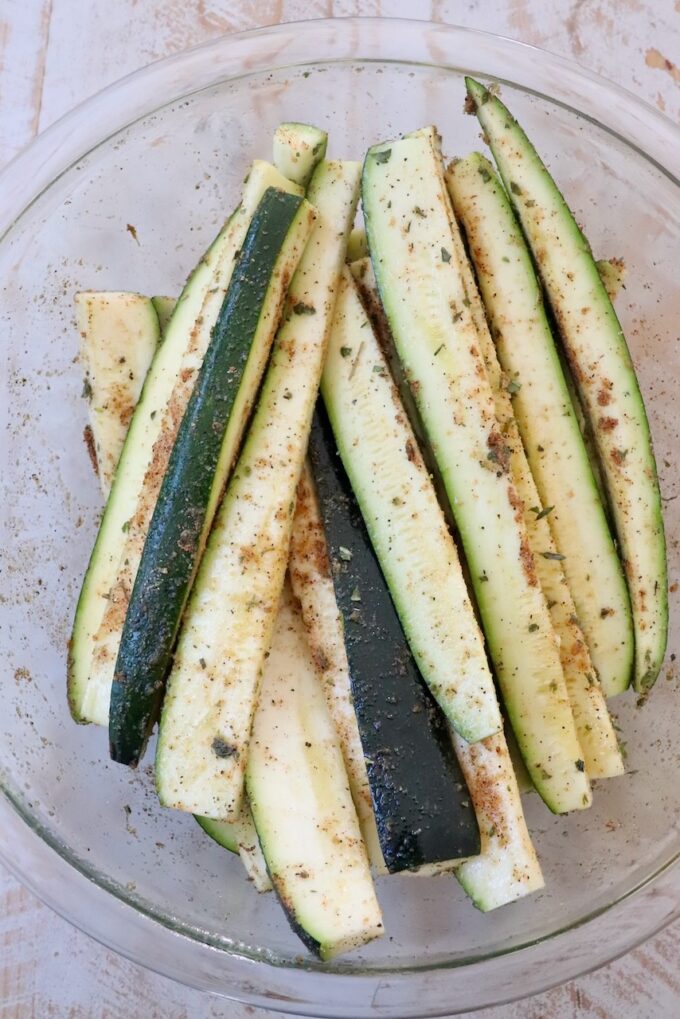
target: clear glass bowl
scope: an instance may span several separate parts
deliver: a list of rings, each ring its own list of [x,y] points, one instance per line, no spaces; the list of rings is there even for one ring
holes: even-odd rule
[[[630,272],[619,305],[647,399],[665,495],[672,579],[678,576],[677,383],[678,264],[680,228],[677,128],[634,97],[562,60],[513,41],[441,25],[362,19],[307,22],[226,38],[147,68],[98,95],[50,129],[6,170],[0,182],[0,268],[3,357],[0,403],[3,425],[2,614],[3,708],[0,726],[0,855],[31,888],[70,920],[130,958],[195,987],[271,1007],[318,1016],[431,1015],[467,1010],[531,993],[603,963],[655,931],[677,911],[679,879],[669,866],[678,852],[677,680],[668,666],[644,708],[627,695],[613,703],[628,749],[628,777],[598,784],[593,809],[573,817],[553,817],[534,795],[526,798],[528,820],[546,873],[545,892],[486,916],[474,910],[453,878],[380,880],[388,937],[331,965],[305,957],[272,896],[258,896],[245,881],[239,863],[205,837],[190,817],[161,810],[154,795],[150,758],[134,773],[108,762],[105,732],[72,725],[65,699],[65,654],[74,605],[100,513],[100,496],[82,442],[86,418],[72,296],[80,288],[136,289],[146,293],[174,293],[235,202],[246,167],[253,156],[269,154],[272,129],[283,119],[309,120],[329,129],[332,155],[360,158],[369,144],[435,121],[451,156],[481,145],[476,120],[462,115],[464,71],[501,81],[506,98],[550,163],[599,255],[624,256]],[[670,651],[679,636],[673,621]]]

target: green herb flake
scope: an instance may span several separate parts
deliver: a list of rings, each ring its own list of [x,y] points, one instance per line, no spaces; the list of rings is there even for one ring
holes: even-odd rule
[[[400,506],[403,505],[403,501],[400,496],[396,496],[392,498],[392,504],[396,506]]]
[[[292,310],[294,314],[299,315],[311,315],[316,314],[316,310],[313,306],[300,301],[293,305]]]
[[[216,736],[211,744],[211,748],[214,754],[219,758],[227,758],[235,756],[238,757],[238,748],[232,744],[228,743],[222,736]]]
[[[343,561],[348,562],[352,560],[353,556],[351,550],[343,546],[339,546],[338,552],[339,558]]]
[[[155,418],[157,414],[157,410],[152,410],[150,413],[150,418],[151,420],[155,419]]]
[[[90,381],[86,378],[83,383],[82,393],[82,397],[88,400],[92,399],[93,392],[92,387]]]
[[[373,365],[372,372],[376,374],[383,375],[385,374],[385,370],[384,365],[380,364]]]
[[[201,669],[205,670],[207,667],[207,663],[205,658],[200,656],[199,661],[199,662]]]
[[[353,589],[353,590],[350,596],[350,601],[355,602],[361,602],[361,595],[358,586]]]
[[[478,579],[480,583],[488,582],[489,578],[485,571],[480,575],[479,575]]]
[[[482,165],[478,167],[478,171],[484,182],[487,183],[491,180],[491,174],[489,170],[484,166]],[[481,102],[485,102],[484,98]]]
[[[132,520],[128,519],[122,525],[121,530],[122,532],[127,534],[129,532],[131,521]]]
[[[553,510],[555,506],[548,506],[539,510],[538,507],[533,507],[532,509],[536,514],[536,520],[540,520],[548,516]]]
[[[540,553],[542,557],[548,560],[560,561],[564,561],[566,557],[562,554],[558,552],[546,551]]]
[[[413,210],[414,214],[420,218],[426,218],[427,214],[426,213],[421,207],[417,206],[415,206]]]
[[[521,390],[522,386],[520,382],[516,379],[511,379],[506,388],[508,393],[512,396],[517,394]]]
[[[539,624],[535,623],[531,623],[528,628],[528,631],[531,633],[535,632],[539,630]]]
[[[283,394],[283,399],[289,400],[292,399],[292,393],[290,390],[286,389]]]
[[[513,194],[517,195],[521,195],[523,192],[520,186],[516,182],[512,181],[510,183],[510,189]]]
[[[340,355],[344,358],[350,356],[352,352],[352,348],[347,346],[342,346],[340,349]]]
[[[462,301],[464,307],[469,308],[470,308],[471,304],[470,298],[466,296]]]
[[[504,255],[503,257],[502,255],[502,261],[505,263],[510,263],[510,259],[508,256]]]
[[[376,153],[374,155],[375,162],[379,164],[384,164],[388,162],[391,156],[392,152],[391,147],[390,149],[386,149]]]
[[[583,759],[577,759],[575,763],[577,770],[581,772],[585,772],[585,763]]]
[[[443,246],[441,249],[441,255],[442,261],[446,263],[450,262],[451,258],[451,254]]]
[[[525,206],[528,208],[532,208],[536,205],[536,201],[532,199],[527,199],[525,202]]]
[[[434,353],[435,358],[436,357],[444,347],[445,345],[443,342],[436,350]]]

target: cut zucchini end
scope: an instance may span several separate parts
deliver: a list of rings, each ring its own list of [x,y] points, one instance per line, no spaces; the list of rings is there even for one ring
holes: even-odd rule
[[[287,122],[279,125],[274,134],[273,143],[273,162],[277,169],[287,178],[302,187],[306,187],[318,163],[325,158],[327,147],[328,133],[311,125],[292,122]]]

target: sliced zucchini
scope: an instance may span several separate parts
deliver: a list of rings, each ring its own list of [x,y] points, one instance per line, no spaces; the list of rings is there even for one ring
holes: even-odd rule
[[[80,353],[85,375],[84,392],[89,402],[90,424],[94,443],[97,471],[103,495],[107,498],[132,414],[139,398],[144,380],[159,343],[160,336],[158,316],[151,300],[138,294],[122,292],[83,292],[76,295],[76,320],[81,340]]]
[[[241,813],[236,821],[228,822],[197,816],[196,821],[210,837],[224,848],[233,853],[238,853],[249,878],[258,892],[263,893],[271,890],[272,886],[262,852],[249,805],[244,801]]]
[[[428,686],[452,724],[473,741],[501,729],[501,717],[478,626],[467,593],[458,557],[420,456],[417,443],[400,404],[387,364],[357,293],[350,271],[345,269],[322,382],[322,392],[339,451],[416,662]]]
[[[160,349],[152,364],[130,427],[78,602],[70,647],[67,691],[73,717],[78,721],[108,725],[111,683],[124,618],[148,528],[172,446],[233,272],[235,253],[240,250],[253,214],[267,188],[272,185],[299,195],[301,189],[286,180],[270,164],[255,161],[244,191],[242,203],[194,270],[181,295]]]
[[[509,473],[509,448],[496,420],[495,403],[459,262],[441,165],[428,137],[415,137],[373,147],[365,160],[362,191],[364,214],[375,273],[391,332],[436,458],[464,546],[488,644],[511,724],[537,790],[550,808],[558,813],[591,805],[591,791],[569,701],[557,643],[522,517],[520,500]]]
[[[365,258],[368,254],[368,245],[365,230],[363,226],[354,228],[350,234],[347,250],[347,259],[348,263],[352,263],[360,259]]]
[[[274,888],[293,927],[306,945],[325,960],[383,935],[382,919],[339,745],[306,639],[301,617],[287,584],[278,614],[272,647],[264,671],[247,763],[247,789],[257,832]]]
[[[353,705],[351,684],[341,616],[337,605],[324,529],[310,467],[306,461],[299,480],[290,546],[289,573],[293,593],[299,602],[308,643],[316,666],[342,752],[352,795],[371,865],[378,874],[387,872],[380,845],[359,729]]]
[[[482,844],[481,854],[458,865],[456,875],[462,886],[478,908],[484,911],[492,910],[542,888],[544,884],[541,868],[526,825],[518,786],[503,732],[477,743],[469,745],[454,732],[452,736],[458,757],[469,786],[480,829]]]
[[[274,133],[273,144],[273,163],[282,175],[301,187],[306,188],[318,164],[325,159],[328,136],[326,132],[313,126],[294,122],[280,124]]]
[[[514,365],[504,377],[482,304],[461,240],[456,230],[466,287],[489,379],[494,393],[497,419],[509,448],[510,472],[522,504],[525,524],[540,584],[547,600],[552,623],[559,643],[560,658],[587,773],[591,779],[623,774],[624,766],[616,735],[562,566],[564,559],[555,543],[549,521],[554,513],[565,512],[566,494],[563,487],[561,504],[541,502],[514,415],[512,398],[521,393],[524,373]],[[530,304],[519,307],[526,291],[507,269],[521,249],[521,236],[506,237],[501,228],[505,221],[497,212],[497,201],[505,202],[500,184],[484,157],[475,155],[454,163],[447,176],[447,184],[458,216],[464,228],[494,329],[502,337],[503,345],[513,345],[513,328],[507,326],[511,308],[522,310],[535,320],[537,304],[535,291]],[[613,544],[600,513],[602,548],[625,601],[626,593]],[[536,415],[523,417],[530,445],[537,446]],[[553,407],[558,432],[564,433],[564,405]],[[539,437],[544,445],[551,445],[551,421],[546,420]],[[596,618],[587,622],[592,633],[602,626],[599,610]],[[523,327],[516,348],[527,341],[528,329]],[[491,193],[491,179],[497,180],[498,198]],[[513,217],[509,206],[505,205],[508,214]]]
[[[160,327],[161,339],[165,334],[168,326],[177,305],[177,298],[168,296],[157,295],[151,298],[153,304],[157,314]]]
[[[115,376],[122,357],[126,357],[136,324],[140,327],[139,338],[140,346],[156,349],[159,323],[164,330],[177,302],[171,297],[155,297],[150,299],[158,316],[157,321],[149,314],[139,321],[141,308],[148,300],[135,293],[78,294],[76,300],[92,310],[85,321],[88,334],[82,338],[86,349],[86,365],[101,364],[105,381],[109,372]],[[258,891],[271,891],[271,886],[248,804],[244,803],[241,814],[236,822],[230,823],[197,817],[198,824],[222,847],[240,855],[249,877]],[[95,422],[102,436],[111,436],[110,451],[114,466],[119,457],[128,427],[117,429],[123,399],[130,404],[130,417],[137,401],[146,372],[143,362],[138,366],[141,378],[130,379],[129,374],[121,377],[117,400],[103,400]],[[97,363],[89,351],[101,352],[101,360]]]
[[[314,230],[289,290],[285,317],[277,335],[271,360],[245,446],[219,512],[186,614],[169,681],[159,734],[156,776],[162,804],[227,821],[239,813],[251,723],[263,660],[269,645],[288,555],[296,488],[302,468],[335,300],[338,278],[357,201],[359,166],[353,163],[323,162],[315,172],[307,192],[319,212]]]
[[[591,250],[558,188],[528,138],[501,101],[473,79],[466,79],[468,96],[489,141],[504,184],[530,246],[554,314],[583,405],[591,423],[607,487],[632,606],[635,641],[634,684],[637,691],[645,693],[655,682],[664,657],[668,630],[667,574],[664,530],[656,468],[648,422],[635,371],[622,329],[593,259]]]
[[[173,447],[148,532],[125,619],[111,689],[109,736],[112,759],[135,766],[142,754],[162,700],[165,677],[185,605],[225,481],[236,453],[280,316],[288,282],[299,261],[314,221],[314,209],[302,198],[274,189],[267,189],[246,236],[231,283]],[[193,812],[211,814],[199,808]]]
[[[342,613],[354,708],[359,726],[382,852],[390,873],[474,855],[480,851],[479,831],[466,786],[452,747],[444,715],[423,682],[411,652],[342,463],[326,415],[320,407],[311,431],[310,453],[328,545],[337,603]],[[341,343],[362,341],[361,328],[366,316],[353,288],[343,289],[339,297],[329,357],[333,357],[338,328]],[[421,458],[415,453],[414,470],[396,482],[430,492],[435,499]],[[417,515],[421,528],[443,525],[441,514],[428,517],[420,511],[427,498],[409,499],[409,510]],[[377,422],[365,415],[361,396],[355,407],[369,447]],[[359,381],[355,396],[365,385]]]
[[[633,646],[628,595],[623,574],[591,470],[543,306],[539,287],[522,234],[494,169],[483,156],[476,154],[452,164],[447,179],[457,214],[467,234],[472,257],[496,341],[497,350],[511,390],[516,417],[543,507],[552,507],[547,520],[558,548],[565,556],[563,566],[587,643],[604,690],[610,694],[625,688],[629,680]]]

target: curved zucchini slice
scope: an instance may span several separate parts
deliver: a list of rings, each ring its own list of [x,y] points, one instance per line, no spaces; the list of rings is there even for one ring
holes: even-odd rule
[[[625,770],[603,692],[584,637],[585,631],[599,633],[605,623],[598,606],[589,605],[590,616],[578,616],[563,567],[565,560],[554,540],[550,522],[553,514],[565,513],[568,502],[563,476],[559,503],[541,501],[519,433],[513,405],[521,393],[525,373],[514,364],[504,377],[477,288],[457,231],[464,277],[487,371],[494,394],[498,421],[509,447],[510,470],[523,507],[523,514],[540,584],[547,600],[553,627],[559,642],[560,658],[587,772],[591,779],[619,775]],[[509,309],[535,319],[537,291],[522,308],[523,288],[507,269],[521,249],[521,235],[508,237],[501,229],[502,217],[496,214],[490,181],[496,179],[499,200],[505,201],[500,183],[484,158],[476,155],[454,162],[446,178],[457,214],[466,234],[491,321],[504,347],[512,346],[517,334]],[[627,595],[616,553],[601,511],[594,520],[603,553],[616,591],[616,581],[622,598],[624,650],[629,632],[625,612]],[[550,429],[555,419],[557,432],[568,432],[563,426],[565,404],[559,404],[543,417],[543,427],[537,436],[535,414],[522,416],[529,447],[542,443],[552,449],[557,444]],[[530,330],[522,326],[514,347],[529,343]],[[550,392],[550,377],[539,390]],[[620,644],[610,643],[615,656]],[[512,218],[510,206],[504,206]]]
[[[293,928],[310,950],[327,959],[383,935],[383,923],[338,741],[305,636],[302,619],[286,583],[269,656],[265,664],[247,764],[247,789],[254,821],[273,886]]]
[[[348,243],[347,252],[347,259],[348,263],[352,263],[364,258],[368,255],[368,244],[364,227],[355,227],[351,232]]]
[[[320,407],[312,429],[309,451],[328,543],[336,600],[342,614],[354,708],[359,726],[383,857],[390,873],[475,855],[480,851],[479,831],[466,786],[452,747],[444,715],[424,683],[408,645],[359,508],[342,465],[327,418]],[[341,335],[347,340],[353,332],[347,321],[358,298],[347,291],[349,299],[339,298],[336,321],[346,319]],[[413,461],[420,473],[419,486],[427,488],[430,482],[419,456]],[[363,425],[370,434],[373,423],[367,418]],[[417,500],[408,505],[417,513]]]
[[[552,308],[583,405],[590,420],[604,474],[632,605],[635,638],[634,683],[637,692],[646,692],[656,680],[665,652],[668,629],[667,573],[664,530],[656,468],[648,422],[635,371],[622,330],[588,244],[558,188],[528,138],[501,101],[472,79],[466,79],[468,96],[488,140],[511,201],[531,249]]]
[[[109,731],[111,758],[121,763],[135,765],[142,754],[163,696],[164,681],[183,611],[226,478],[235,456],[280,316],[288,282],[302,254],[314,217],[313,209],[303,198],[268,188],[251,223],[206,355],[175,441],[150,524],[123,627],[111,692]]]
[[[310,239],[290,287],[284,319],[276,337],[272,356],[246,443],[220,509],[187,611],[168,685],[159,734],[156,777],[162,804],[227,821],[239,813],[250,730],[262,664],[269,645],[288,556],[295,492],[303,464],[335,300],[338,277],[357,200],[360,167],[353,163],[323,162],[317,169],[307,191],[319,214]]]
[[[306,188],[318,164],[325,159],[328,137],[327,132],[310,125],[292,122],[280,124],[273,136],[273,161],[279,173],[301,187]]]
[[[160,340],[159,319],[153,302],[142,295],[124,292],[83,292],[76,295],[76,320],[81,340],[80,353],[85,372],[84,391],[89,403],[90,425],[94,442],[97,470],[103,495],[107,497],[132,415],[139,398],[144,381]]]
[[[244,190],[242,203],[194,270],[181,295],[160,349],[152,364],[130,426],[78,602],[70,647],[68,687],[71,710],[75,720],[108,725],[111,684],[123,623],[148,528],[176,435],[234,269],[234,255],[241,248],[253,215],[267,187],[274,186],[298,194],[301,190],[284,178],[270,164],[255,161]]]
[[[632,664],[633,644],[629,600],[625,582],[592,471],[541,299],[541,293],[523,236],[495,171],[483,156],[476,154],[451,165],[447,180],[458,216],[466,232],[478,279],[496,340],[497,351],[513,394],[516,418],[540,496],[540,506],[553,507],[547,520],[558,548],[565,556],[562,563],[591,656],[605,693],[613,694],[627,687]]]
[[[154,307],[157,314],[162,340],[164,337],[173,314],[177,305],[177,298],[168,296],[159,295],[151,298]]]
[[[267,870],[266,862],[262,853],[249,805],[244,801],[241,813],[238,819],[232,822],[217,821],[213,819],[196,816],[197,823],[211,838],[228,851],[239,855],[248,876],[257,891],[263,893],[272,890],[272,885]]]
[[[310,466],[305,462],[298,485],[290,548],[289,573],[293,593],[299,602],[308,642],[326,698],[328,707],[340,744],[354,802],[371,865],[377,873],[383,874],[387,871],[380,846],[363,749],[354,707],[342,621],[335,594],[325,534]]]
[[[418,409],[443,478],[465,550],[490,652],[508,714],[535,786],[550,809],[561,812],[590,806],[592,796],[573,718],[553,628],[523,520],[519,498],[510,474],[509,447],[498,425],[494,400],[453,238],[450,210],[440,161],[427,137],[412,137],[369,149],[364,168],[362,194],[369,246],[382,301],[402,366],[413,388]]]
[[[418,451],[416,440],[402,409],[385,359],[360,300],[349,270],[345,270],[322,382],[322,394],[340,454],[410,646],[425,681],[451,723],[472,741],[500,730],[501,717],[480,634],[464,582],[458,556]]]

